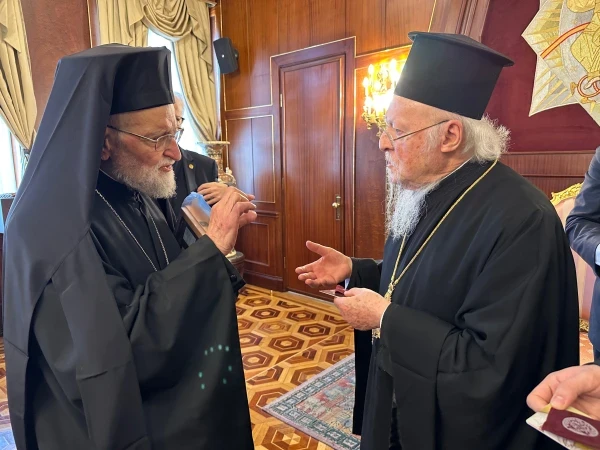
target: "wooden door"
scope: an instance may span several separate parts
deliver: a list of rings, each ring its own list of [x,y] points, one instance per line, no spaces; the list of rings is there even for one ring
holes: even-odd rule
[[[343,251],[344,235],[344,179],[343,175],[344,159],[344,58],[340,55],[282,68],[280,74],[282,155],[283,159],[284,241],[285,269],[284,280],[287,289],[303,292],[314,296],[315,292],[296,279],[295,268],[314,260],[315,256],[306,249],[305,241],[310,240]]]

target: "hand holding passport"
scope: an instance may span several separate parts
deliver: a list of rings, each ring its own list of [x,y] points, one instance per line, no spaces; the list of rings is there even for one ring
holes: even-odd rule
[[[591,418],[582,412],[574,408],[568,408],[565,410],[552,409],[549,404],[548,406],[528,419],[527,423],[534,428],[566,448],[573,449],[600,449],[600,421]]]

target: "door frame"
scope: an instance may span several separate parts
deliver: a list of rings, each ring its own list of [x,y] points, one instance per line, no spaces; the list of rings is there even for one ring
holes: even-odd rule
[[[346,256],[354,256],[355,151],[355,95],[356,91],[355,76],[355,61],[356,37],[351,37],[271,57],[271,86],[273,102],[273,115],[274,151],[278,161],[277,169],[282,180],[284,167],[282,139],[282,129],[283,121],[282,112],[281,71],[292,66],[300,66],[319,61],[343,56],[345,66],[342,75],[343,85],[340,102],[340,117],[344,126],[341,151],[342,157],[341,173],[343,189],[342,211],[344,224],[343,228],[342,251]],[[280,234],[281,250],[281,266],[283,270],[283,288],[287,289],[288,282],[287,273],[287,268],[284,263],[285,253],[285,242],[286,218],[282,217]],[[284,199],[285,179],[280,183],[281,189],[279,193],[282,216],[285,211]]]

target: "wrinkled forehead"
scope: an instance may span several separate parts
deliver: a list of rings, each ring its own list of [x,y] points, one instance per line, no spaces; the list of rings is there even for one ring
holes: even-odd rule
[[[175,114],[173,104],[168,104],[162,106],[119,114],[119,121],[121,126],[125,126],[139,130],[155,131],[156,130],[163,130],[167,133],[172,131],[176,126]]]
[[[405,124],[415,123],[432,114],[435,109],[427,105],[396,95],[394,95],[386,113],[386,121],[390,124],[397,122],[401,122]]]

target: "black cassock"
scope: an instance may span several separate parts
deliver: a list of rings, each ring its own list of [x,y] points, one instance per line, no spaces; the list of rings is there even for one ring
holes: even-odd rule
[[[148,259],[104,200],[98,194],[93,207],[90,237],[101,258],[108,285],[118,306],[131,345],[147,431],[152,449],[253,449],[235,310],[236,292],[244,284],[235,269],[206,236],[185,250],[181,250],[172,231],[172,221],[165,220],[171,211],[164,201],[165,215],[157,203],[100,173],[98,189],[131,231],[159,271],[155,271]],[[29,379],[33,425],[30,435],[42,449],[95,449],[89,438],[86,419],[104,422],[109,429],[128,425],[111,423],[113,409],[123,407],[120,403],[105,402],[91,418],[79,391],[87,383],[102,398],[102,382],[94,387],[94,377],[84,377],[77,383],[72,337],[58,291],[59,287],[51,281],[44,290],[33,319],[33,347],[29,355],[34,370]],[[77,269],[76,265],[59,269],[55,277],[78,279]],[[111,364],[111,348],[105,348],[104,364]],[[129,393],[123,393],[122,402],[127,402]],[[170,263],[167,267],[163,244]]]
[[[361,450],[387,450],[389,446],[392,403],[394,394],[397,405],[397,430],[403,450],[463,449],[510,450],[561,448],[524,422],[533,413],[526,405],[527,394],[551,371],[578,364],[578,305],[575,270],[571,252],[558,217],[548,199],[527,181],[499,162],[464,198],[447,218],[395,288],[391,304],[384,316],[380,339],[371,346],[371,332],[355,332],[357,383],[354,423],[354,432],[362,432]],[[398,276],[451,205],[491,164],[469,163],[441,183],[427,198],[426,212],[408,240],[396,274]],[[349,287],[362,287],[386,293],[400,246],[400,240],[387,239],[382,265],[372,260],[355,260]]]
[[[207,236],[182,251],[172,231],[173,217],[167,201],[157,202],[133,192],[100,173],[101,152],[110,115],[173,104],[169,52],[166,48],[136,47],[108,43],[60,59],[54,83],[21,185],[7,220],[3,258],[4,339],[10,419],[18,450],[50,450],[253,449],[234,305],[241,278]],[[130,229],[132,237],[107,204],[95,191],[97,187]]]

